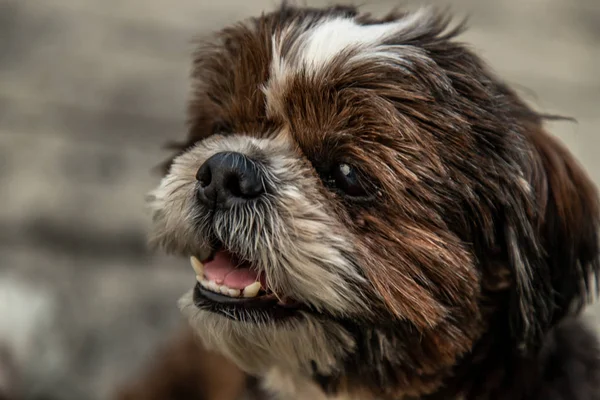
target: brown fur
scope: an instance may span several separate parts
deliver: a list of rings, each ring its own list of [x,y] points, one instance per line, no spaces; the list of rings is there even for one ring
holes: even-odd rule
[[[321,205],[331,219],[331,235],[351,243],[346,256],[350,265],[359,267],[368,284],[348,282],[369,306],[340,316],[326,309],[304,319],[328,332],[336,332],[336,338],[350,336],[351,349],[322,348],[336,363],[325,371],[315,368],[311,376],[295,372],[320,385],[324,393],[395,398],[430,395],[434,398],[528,398],[537,396],[539,375],[522,373],[527,366],[536,369],[545,340],[566,315],[581,308],[590,292],[590,276],[598,273],[598,241],[599,209],[596,189],[572,156],[543,129],[543,117],[529,108],[469,49],[454,39],[463,26],[450,30],[447,16],[433,13],[412,30],[400,33],[387,42],[402,46],[394,64],[366,58],[349,64],[353,52],[337,57],[315,77],[299,72],[276,80],[270,67],[275,54],[271,38],[279,40],[281,54],[294,60],[301,32],[320,20],[334,16],[355,17],[364,25],[405,18],[397,12],[381,20],[359,15],[352,7],[339,7],[320,10],[284,6],[278,11],[226,29],[199,49],[194,58],[194,96],[190,106],[190,134],[168,176],[178,179],[196,169],[208,150],[191,147],[209,137],[215,142],[232,134],[270,140],[276,133],[292,147],[286,157],[297,157],[307,203]],[[349,200],[319,181],[331,159],[350,159],[367,179],[373,199],[362,202]],[[175,236],[162,223],[161,242],[166,248],[190,249],[192,241]],[[242,322],[208,319],[216,327],[206,337],[226,327],[243,339]],[[198,314],[196,328],[208,330]],[[238,339],[231,354],[244,350]],[[268,151],[260,148],[259,157],[269,158]],[[160,217],[168,212],[161,204]],[[278,330],[265,327],[265,334]],[[177,198],[168,192],[165,200]],[[296,337],[309,343],[311,337]],[[482,387],[475,379],[487,380]]]

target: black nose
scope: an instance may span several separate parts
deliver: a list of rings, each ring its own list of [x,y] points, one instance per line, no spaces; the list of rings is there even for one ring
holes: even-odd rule
[[[200,168],[197,172],[196,177],[199,183],[198,196],[199,200],[207,205],[223,208],[231,207],[234,204],[256,198],[265,192],[261,171],[256,163],[241,153],[231,152],[222,152],[214,155],[207,160]]]

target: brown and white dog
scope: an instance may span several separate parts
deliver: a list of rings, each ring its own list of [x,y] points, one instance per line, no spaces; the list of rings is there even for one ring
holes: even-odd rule
[[[570,154],[541,126],[546,117],[532,110],[471,51],[455,39],[463,25],[451,29],[447,15],[426,9],[410,13],[395,12],[379,20],[346,6],[317,9],[284,5],[279,10],[222,30],[195,53],[189,135],[150,200],[154,215],[153,242],[167,251],[191,257],[198,278],[194,289],[180,300],[180,307],[204,345],[224,356],[263,385],[277,399],[593,399],[600,398],[600,357],[595,337],[570,315],[580,310],[593,293],[599,265],[599,202],[592,183]]]

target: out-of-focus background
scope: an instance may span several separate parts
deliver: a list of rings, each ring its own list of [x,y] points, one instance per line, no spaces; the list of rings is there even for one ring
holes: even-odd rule
[[[107,399],[117,384],[136,373],[159,343],[166,340],[180,321],[175,300],[193,285],[195,279],[186,261],[152,254],[144,246],[149,217],[144,207],[144,196],[159,180],[150,170],[169,154],[160,149],[165,141],[184,136],[191,40],[241,18],[271,10],[279,3],[275,0],[19,0],[0,0],[0,385],[18,386],[27,399]],[[501,74],[541,110],[575,117],[579,123],[553,123],[552,129],[578,157],[595,180],[600,183],[599,133],[600,117],[600,0],[447,0],[436,4],[449,4],[458,16],[470,15],[471,28],[463,37]],[[380,13],[399,4],[395,1],[370,0],[363,9]],[[10,365],[22,374],[10,377]],[[424,2],[404,1],[411,7]],[[320,1],[307,1],[309,5],[325,4]]]

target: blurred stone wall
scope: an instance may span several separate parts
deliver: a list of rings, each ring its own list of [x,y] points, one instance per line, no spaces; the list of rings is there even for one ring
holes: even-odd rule
[[[149,218],[144,206],[144,196],[159,180],[150,170],[168,154],[160,149],[161,143],[183,135],[191,39],[241,18],[274,8],[276,0],[174,0],[0,0],[0,338],[10,345],[11,360],[23,372],[19,381],[30,399],[38,394],[57,399],[106,399],[116,383],[131,375],[180,321],[174,302],[194,281],[186,261],[148,253],[144,243]],[[598,183],[600,167],[598,126],[600,122],[600,2],[596,0],[447,0],[434,3],[448,5],[460,16],[470,15],[471,30],[463,37],[540,110],[576,117],[579,123],[553,123],[552,130],[565,141]],[[399,2],[373,0],[364,9],[379,12],[388,10]],[[420,1],[404,2],[412,7]]]

